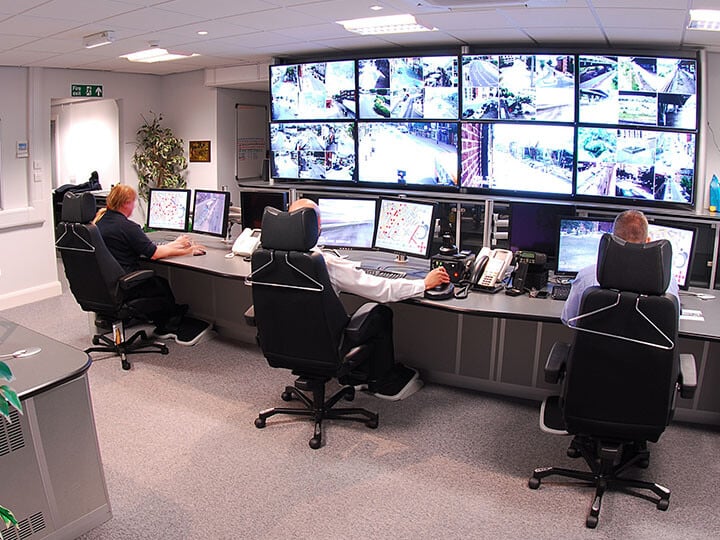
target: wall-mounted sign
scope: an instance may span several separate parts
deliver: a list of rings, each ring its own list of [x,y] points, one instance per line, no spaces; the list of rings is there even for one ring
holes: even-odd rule
[[[103,97],[103,85],[94,85],[72,84],[71,87],[71,97],[96,97],[98,98]]]

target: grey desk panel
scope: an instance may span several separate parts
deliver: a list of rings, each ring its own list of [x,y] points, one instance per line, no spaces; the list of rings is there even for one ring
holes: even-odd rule
[[[436,313],[429,324],[426,310],[421,306],[399,303],[392,305],[394,316],[395,355],[397,359],[410,366],[422,369],[432,369],[451,373],[455,372],[457,349],[457,315],[452,313]]]
[[[499,323],[498,319],[487,317],[476,317],[463,314],[460,320],[462,329],[459,375],[487,380],[492,380],[497,355],[495,334]]]

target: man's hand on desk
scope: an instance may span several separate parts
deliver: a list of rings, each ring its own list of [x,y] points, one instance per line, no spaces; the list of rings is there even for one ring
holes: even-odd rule
[[[424,280],[426,290],[432,289],[440,285],[450,282],[450,277],[446,270],[442,265],[428,272]]]

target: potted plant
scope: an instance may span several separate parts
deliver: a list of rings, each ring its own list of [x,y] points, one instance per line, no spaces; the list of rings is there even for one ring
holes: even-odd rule
[[[4,383],[0,388],[0,413],[9,422],[11,421],[10,416],[10,406],[14,407],[18,412],[22,413],[22,405],[15,391]],[[13,525],[17,527],[18,523],[12,512],[8,509],[0,505],[0,515],[6,527]],[[9,367],[4,361],[0,361],[0,379],[10,381],[14,378]]]
[[[143,123],[138,130],[136,136],[136,148],[132,158],[132,163],[138,175],[138,195],[142,200],[147,202],[149,189],[154,187],[179,188],[186,188],[185,171],[188,165],[187,159],[184,152],[184,143],[182,139],[175,137],[171,129],[161,125],[162,119],[162,114],[157,115],[151,112],[154,117],[149,121],[142,115]]]

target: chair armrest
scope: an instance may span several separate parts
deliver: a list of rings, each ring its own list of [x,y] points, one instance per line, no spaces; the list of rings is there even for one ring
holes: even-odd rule
[[[146,281],[155,275],[154,270],[148,269],[143,270],[139,270],[126,274],[119,278],[118,285],[122,290],[127,290],[138,285],[139,284]]]
[[[562,342],[555,342],[547,358],[544,370],[545,376],[545,382],[554,384],[558,383],[565,370],[570,351],[570,344]]]
[[[366,333],[365,322],[370,314],[379,304],[375,302],[368,302],[359,307],[352,315],[345,329],[345,335],[353,343],[360,343],[365,341],[365,331]]]
[[[694,355],[686,353],[679,355],[680,361],[680,374],[679,376],[680,392],[681,397],[688,399],[693,398],[696,390],[697,384],[696,364],[695,363]]]

